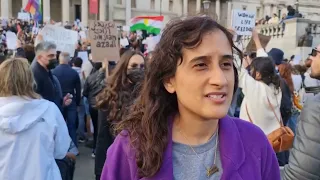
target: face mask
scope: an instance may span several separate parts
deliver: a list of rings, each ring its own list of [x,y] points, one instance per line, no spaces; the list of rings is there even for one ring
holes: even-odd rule
[[[57,60],[56,59],[53,59],[49,60],[49,62],[47,66],[47,69],[50,70],[55,68],[57,63]]]
[[[143,69],[137,68],[133,69],[131,69],[127,70],[127,77],[131,83],[135,84],[142,81],[144,78],[144,73]]]

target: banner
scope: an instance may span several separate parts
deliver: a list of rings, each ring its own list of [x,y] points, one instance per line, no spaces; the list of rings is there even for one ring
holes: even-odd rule
[[[241,10],[233,10],[232,13],[232,27],[235,31],[237,35],[252,35],[252,30],[255,26],[255,21],[256,15],[254,12],[250,12]]]
[[[108,21],[89,21],[89,38],[91,42],[91,44],[92,60],[96,62],[102,62],[106,59],[109,61],[117,61],[120,59],[118,43],[118,35],[117,28],[114,22]]]
[[[93,14],[98,14],[98,0],[90,0],[90,6],[89,4],[90,8],[90,13]]]
[[[78,34],[77,32],[72,30],[68,30],[62,27],[51,25],[46,25],[42,30],[40,33],[43,37],[44,41],[50,41],[55,43],[57,47],[57,50],[63,52],[68,52],[72,58],[74,55],[75,49],[78,39]]]

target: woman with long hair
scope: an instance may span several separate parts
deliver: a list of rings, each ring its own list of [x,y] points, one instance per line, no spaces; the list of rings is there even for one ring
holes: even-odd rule
[[[222,26],[206,15],[175,20],[166,25],[161,38],[154,52],[152,61],[148,65],[142,89],[138,98],[130,111],[129,116],[119,122],[116,126],[116,131],[120,132],[107,152],[107,158],[101,179],[106,180],[116,179],[121,180],[154,179],[220,179],[224,180],[237,179],[255,180],[260,179],[280,179],[278,164],[274,153],[265,135],[258,127],[239,119],[226,116],[234,93],[237,86],[237,73],[234,66],[234,57],[239,51],[232,42],[232,35]]]
[[[113,142],[113,137],[111,127],[123,120],[128,111],[129,106],[133,103],[134,99],[136,98],[141,86],[141,82],[144,76],[144,66],[145,62],[144,58],[141,53],[135,52],[137,51],[127,50],[123,55],[108,79],[106,88],[98,95],[97,100],[97,106],[99,109],[99,130],[97,142],[95,169],[96,179],[100,180],[101,174],[106,157],[106,152],[108,148]]]
[[[9,179],[58,180],[62,178],[55,159],[63,159],[67,154],[71,141],[65,121],[58,107],[52,102],[42,99],[35,91],[35,81],[30,67],[26,59],[13,58],[7,60],[0,65],[0,143],[0,179],[4,180]]]

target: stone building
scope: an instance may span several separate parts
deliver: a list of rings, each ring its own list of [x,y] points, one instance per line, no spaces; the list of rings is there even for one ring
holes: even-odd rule
[[[187,14],[196,14],[199,12],[204,11],[202,0],[99,0],[99,12],[98,17],[89,13],[89,0],[42,0],[43,4],[43,13],[45,22],[51,19],[59,22],[72,21],[80,18],[85,25],[89,19],[113,20],[120,25],[125,25],[133,16],[148,15],[163,15],[166,22],[174,17],[181,16]],[[306,18],[314,20],[320,20],[320,0],[241,0],[211,0],[210,6],[206,13],[214,15],[224,26],[229,26],[231,22],[231,13],[232,9],[241,9],[256,12],[258,19],[265,17],[267,15],[271,16],[274,13],[280,16],[284,13],[286,13],[286,8],[289,4],[294,6],[297,1],[299,5],[299,10],[303,15]],[[27,4],[28,0],[0,0],[0,13],[2,18],[16,17],[18,12]]]

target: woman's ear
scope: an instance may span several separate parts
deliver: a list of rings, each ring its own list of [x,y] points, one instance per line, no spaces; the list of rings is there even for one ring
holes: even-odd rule
[[[172,94],[175,93],[175,79],[174,78],[170,78],[165,80],[164,80],[163,84],[165,88],[168,92]]]

